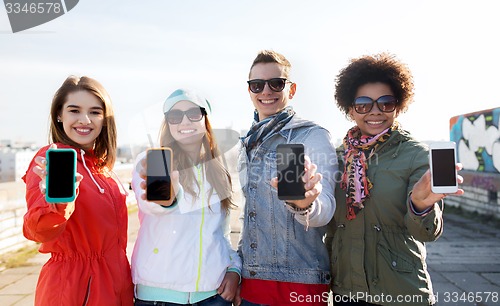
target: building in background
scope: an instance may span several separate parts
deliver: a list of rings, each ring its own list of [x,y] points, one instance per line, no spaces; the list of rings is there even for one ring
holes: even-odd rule
[[[21,177],[25,174],[28,168],[29,164],[36,152],[30,148],[11,148],[7,147],[5,148],[0,148],[0,183],[5,182],[10,182],[21,181]]]

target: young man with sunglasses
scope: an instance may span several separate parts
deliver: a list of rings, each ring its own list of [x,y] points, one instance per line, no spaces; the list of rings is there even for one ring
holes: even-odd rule
[[[411,137],[410,133],[402,129],[397,120],[398,115],[405,111],[413,100],[414,92],[413,77],[408,67],[391,54],[382,53],[355,58],[337,75],[335,96],[339,109],[355,122],[355,126],[348,131],[339,150],[339,163],[343,174],[335,195],[338,205],[326,237],[326,242],[332,254],[332,282],[333,300],[335,305],[394,305],[416,305],[427,306],[435,303],[432,285],[425,261],[426,255],[425,242],[437,240],[443,230],[442,209],[441,205],[444,194],[431,193],[428,153],[427,147]],[[461,188],[456,195],[464,194]]]
[[[335,209],[334,190],[334,174],[338,168],[336,154],[327,130],[310,121],[299,118],[288,104],[295,94],[297,85],[290,80],[290,71],[291,65],[285,57],[277,52],[265,50],[259,53],[252,64],[249,75],[248,90],[255,109],[254,120],[249,132],[242,140],[242,148],[239,161],[240,179],[246,200],[244,210],[244,219],[239,249],[239,253],[243,260],[241,291],[242,305],[327,305],[330,277],[328,253],[322,239],[326,230],[326,226],[332,217]],[[303,178],[305,189],[304,199],[284,201],[278,199],[277,190],[276,151],[277,145],[287,143],[304,145],[306,158]]]

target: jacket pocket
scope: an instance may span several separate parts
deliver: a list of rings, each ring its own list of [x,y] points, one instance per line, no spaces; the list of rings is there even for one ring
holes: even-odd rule
[[[399,248],[397,253],[394,249],[387,248],[387,245],[379,244],[377,247],[377,251],[378,277],[379,283],[375,284],[377,292],[383,292],[394,296],[399,295],[422,295],[424,291],[429,291],[429,284],[427,284],[426,276],[419,271],[418,265],[410,256],[402,252]]]
[[[415,266],[412,261],[404,256],[397,253],[384,246],[379,244],[377,248],[379,253],[380,253],[392,270],[405,273],[410,273],[415,271]]]

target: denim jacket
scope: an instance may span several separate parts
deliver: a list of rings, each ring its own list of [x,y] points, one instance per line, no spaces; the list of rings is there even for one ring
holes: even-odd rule
[[[333,216],[335,209],[334,189],[335,185],[334,176],[338,169],[335,149],[327,130],[310,121],[300,119],[296,115],[281,130],[250,151],[248,156],[243,144],[239,154],[238,168],[245,201],[242,230],[238,250],[243,262],[242,274],[243,278],[314,284],[328,284],[330,280],[329,262],[328,253],[323,241],[326,230],[326,226]],[[308,214],[295,213],[283,201],[278,199],[276,189],[270,185],[271,179],[277,176],[276,163],[276,146],[282,143],[303,143],[305,148],[305,153],[318,168],[316,172],[322,174],[322,192],[314,202]]]

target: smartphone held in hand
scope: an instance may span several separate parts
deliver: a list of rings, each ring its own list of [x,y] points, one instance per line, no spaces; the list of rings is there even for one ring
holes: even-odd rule
[[[304,147],[302,144],[280,144],[277,146],[276,161],[277,165],[278,187],[278,198],[281,200],[299,200],[305,198],[305,185],[302,179],[304,172],[304,160],[305,162]]]
[[[47,163],[46,167],[47,171],[46,182],[46,201],[50,203],[66,203],[74,201],[76,194],[76,151],[73,149],[49,149],[46,153],[46,159]]]
[[[458,191],[456,164],[456,146],[455,142],[436,142],[430,144],[430,160],[431,182],[431,190],[435,193],[454,193]]]
[[[146,197],[148,201],[165,201],[170,200],[173,192],[170,174],[172,161],[172,150],[169,148],[155,148],[147,150],[146,160],[147,159]]]

